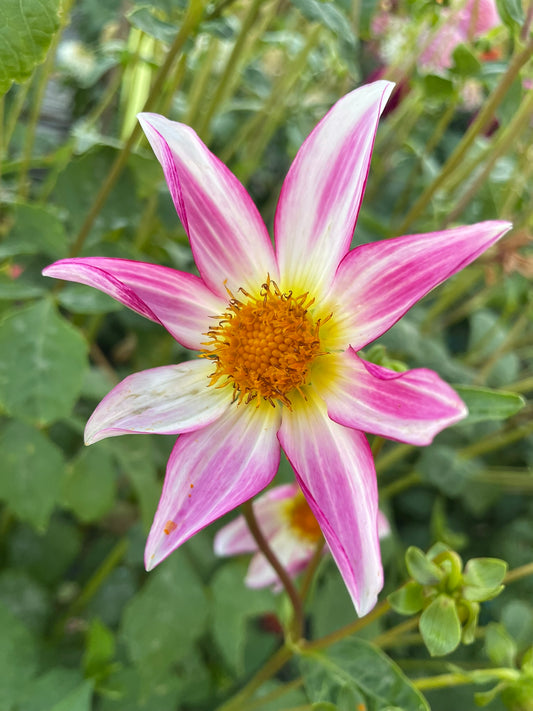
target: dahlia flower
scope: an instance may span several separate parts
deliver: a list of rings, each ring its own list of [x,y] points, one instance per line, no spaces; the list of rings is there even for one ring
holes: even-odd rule
[[[291,577],[297,576],[310,562],[322,537],[321,529],[298,485],[293,483],[273,487],[254,501],[254,510],[258,525],[276,556]],[[264,555],[259,551],[257,543],[248,528],[245,518],[241,515],[218,531],[214,540],[214,552],[220,556],[234,556],[249,553],[254,553],[245,578],[245,584],[252,589],[271,586],[276,590],[280,590],[282,586],[276,573]],[[379,539],[390,534],[390,525],[384,514],[378,510],[377,519]]]
[[[174,204],[189,237],[199,276],[156,265],[120,259],[92,257],[64,259],[44,269],[45,275],[92,285],[162,326],[185,347],[199,352],[199,357],[176,365],[165,365],[128,376],[103,399],[86,425],[86,443],[125,433],[180,434],[169,459],[162,494],[146,546],[145,565],[150,570],[196,532],[267,487],[275,474],[283,447],[360,615],[374,606],[382,581],[377,522],[377,487],[372,455],[363,431],[418,445],[428,444],[438,431],[466,416],[466,408],[454,391],[433,372],[422,368],[400,374],[365,361],[357,352],[392,326],[419,298],[478,256],[508,230],[509,224],[495,221],[368,244],[349,250],[366,182],[378,119],[393,84],[380,80],[349,93],[335,104],[302,145],[282,186],[274,224],[276,250],[254,204],[237,178],[210,152],[191,128],[154,114],[143,113],[138,117],[163,169]]]

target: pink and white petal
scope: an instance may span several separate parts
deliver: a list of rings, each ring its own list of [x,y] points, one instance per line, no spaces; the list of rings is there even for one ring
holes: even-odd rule
[[[276,246],[283,288],[328,289],[333,279],[337,266],[349,248],[365,188],[379,116],[394,85],[381,80],[356,89],[345,96],[336,103],[310,134],[297,153],[283,184],[275,217]]]
[[[226,285],[234,294],[241,287],[256,291],[269,275],[276,280],[278,273],[276,260],[268,232],[258,211],[244,187],[225,165],[210,151],[190,127],[151,113],[142,113],[137,116],[163,170],[178,214],[189,236],[195,261],[202,277],[208,286],[223,298],[227,297]]]
[[[290,530],[286,528],[279,531],[273,540],[269,541],[272,549],[279,561],[291,577],[295,577],[304,570],[314,554],[314,546],[292,534]],[[270,586],[280,587],[280,582],[277,574],[263,554],[257,553],[252,559],[245,578],[245,584],[251,588],[260,588]]]
[[[362,433],[335,423],[328,417],[325,404],[314,392],[309,391],[305,402],[293,402],[293,412],[284,410],[282,424],[278,435],[281,445],[292,465],[303,493],[320,526],[359,615],[366,615],[375,604],[383,583],[383,577],[377,527],[378,498],[375,470],[369,445]]]
[[[209,524],[255,495],[270,483],[278,468],[280,451],[276,436],[280,421],[279,409],[262,402],[259,407],[234,404],[217,420],[203,429],[179,436],[169,459],[162,494],[145,549],[145,564],[147,571],[153,568],[190,537]]]
[[[253,507],[256,519],[263,536],[269,541],[287,523],[284,514],[284,504],[285,500],[293,498],[298,490],[297,484],[288,484],[272,488],[257,498],[254,502]],[[214,539],[214,551],[217,556],[230,556],[257,551],[257,544],[249,529],[245,519],[241,515],[218,531]]]
[[[329,380],[328,386],[319,385],[321,394],[326,402],[329,416],[336,422],[345,426],[418,446],[429,445],[438,432],[464,418],[468,413],[467,408],[454,390],[433,371],[426,369],[417,369],[400,373],[362,360],[350,347],[345,353],[330,356],[335,362],[336,377]]]
[[[164,366],[142,371],[128,376],[112,390],[99,404],[87,423],[85,430],[85,443],[90,444],[105,438],[131,433],[175,434],[195,431],[215,421],[230,407],[231,395],[226,391],[209,386],[209,376],[213,368],[212,363],[203,359],[197,359],[176,365]]]
[[[109,295],[138,313],[163,325],[175,339],[189,349],[200,350],[206,332],[212,323],[212,317],[223,313],[227,302],[214,294],[197,276],[162,266],[128,260],[112,258],[88,257],[61,260],[45,268],[43,275],[89,285]]]
[[[385,515],[381,510],[378,510],[377,523],[378,521],[378,535],[380,540],[390,535],[391,531],[390,523]]]
[[[511,227],[511,223],[500,221],[487,221],[473,225],[458,227],[443,231],[400,237],[363,245],[349,252],[339,266],[331,292],[326,299],[333,309],[339,336],[338,347],[345,347],[349,344],[357,351],[384,333],[406,313],[408,309],[440,283],[469,264],[504,235]]]

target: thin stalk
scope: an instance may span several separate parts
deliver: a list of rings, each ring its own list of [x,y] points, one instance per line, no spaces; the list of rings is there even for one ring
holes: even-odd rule
[[[533,174],[533,146],[529,145],[519,156],[513,177],[508,182],[507,195],[503,201],[501,212],[502,219],[512,219],[515,215],[515,204],[521,197],[525,189],[529,187]],[[517,226],[515,218],[515,227]]]
[[[217,708],[217,711],[242,711],[242,707],[243,703],[253,696],[253,695],[264,683],[275,675],[289,660],[293,656],[294,652],[289,646],[284,646],[279,649],[237,694]]]
[[[391,607],[388,601],[384,600],[365,616],[357,619],[353,622],[331,633],[316,641],[301,643],[302,651],[318,651],[326,648],[338,641],[354,634],[381,617],[389,611]]]
[[[392,466],[406,457],[416,448],[412,445],[404,444],[395,445],[395,446],[384,454],[377,458],[375,465],[377,473],[381,474]]]
[[[301,677],[289,682],[288,682],[279,686],[268,693],[264,694],[258,699],[245,703],[238,711],[254,711],[259,708],[280,698],[286,694],[299,688],[303,685],[303,680]]]
[[[302,600],[289,575],[275,554],[261,531],[253,510],[253,505],[251,501],[247,501],[242,506],[242,511],[249,529],[257,544],[259,549],[276,572],[291,602],[293,609],[293,618],[290,626],[289,635],[289,640],[294,643],[302,638],[304,623]]]
[[[418,679],[412,680],[412,684],[419,690],[426,690],[458,686],[468,684],[484,684],[496,681],[516,681],[521,673],[516,670],[508,668],[492,668],[484,670],[476,670],[468,672],[455,672],[429,677],[423,677]]]
[[[252,0],[242,23],[239,34],[236,40],[223,72],[217,83],[216,90],[207,107],[200,117],[199,123],[196,129],[199,135],[203,137],[207,134],[210,123],[212,118],[220,104],[227,98],[231,77],[239,70],[241,58],[248,40],[250,31],[258,15],[264,0]]]
[[[322,535],[316,546],[315,551],[306,569],[305,574],[300,589],[300,598],[303,603],[306,599],[319,564],[323,557],[323,553],[325,542]]]
[[[500,449],[524,438],[533,432],[533,420],[514,429],[508,429],[492,434],[472,444],[460,449],[458,453],[463,459],[469,459]]]
[[[533,562],[531,562],[507,572],[503,582],[506,584],[508,584],[529,576],[533,575]]]
[[[9,145],[14,131],[19,121],[22,110],[31,85],[35,75],[35,71],[30,78],[22,85],[17,87],[16,95],[6,120],[6,127],[4,137],[4,147],[6,155],[7,155]]]
[[[80,252],[97,216],[106,202],[120,174],[125,166],[131,152],[141,132],[140,125],[136,123],[127,141],[112,165],[108,174],[95,198],[93,203],[77,235],[70,253],[71,258]],[[168,51],[164,62],[157,73],[148,97],[142,111],[148,111],[158,99],[166,78],[177,56],[181,52],[188,37],[196,28],[200,21],[204,10],[205,0],[190,0],[187,12],[179,32]]]
[[[208,85],[213,73],[213,66],[217,57],[220,47],[220,42],[215,38],[210,41],[206,52],[202,59],[200,67],[195,70],[194,81],[188,93],[188,101],[189,103],[187,113],[185,114],[184,121],[187,125],[194,126],[197,122],[197,118],[206,96]]]
[[[528,42],[512,59],[507,70],[497,85],[453,152],[443,166],[439,174],[435,179],[426,189],[408,212],[399,228],[401,234],[405,233],[408,229],[422,214],[436,192],[444,185],[455,170],[461,165],[467,152],[474,142],[476,138],[488,125],[493,116],[496,109],[503,100],[509,88],[517,76],[520,70],[529,60],[533,52],[533,36]]]
[[[507,333],[501,344],[497,347],[479,370],[473,382],[476,386],[485,382],[492,369],[499,359],[506,353],[515,348],[517,339],[523,334],[524,330],[530,322],[531,317],[531,313],[523,313],[516,321]]]
[[[533,391],[533,376],[530,376],[519,381],[506,385],[506,389],[509,391],[519,393],[525,393]]]
[[[372,642],[383,649],[395,643],[398,637],[399,637],[405,633],[410,631],[417,627],[419,622],[419,615],[408,619],[389,629],[373,638]]]
[[[517,138],[530,123],[533,112],[533,91],[529,91],[512,120],[492,145],[490,150],[489,157],[483,168],[463,195],[455,207],[446,217],[444,223],[444,227],[455,220],[471,202],[481,188],[486,182],[496,162],[502,155],[506,153],[516,144]]]
[[[3,159],[4,135],[5,137],[4,126],[4,118],[5,102],[5,98],[3,95],[0,99],[0,186],[1,184],[1,175]]]
[[[439,291],[437,299],[428,310],[427,314],[422,322],[421,329],[423,333],[431,329],[435,324],[436,317],[440,315],[451,307],[456,302],[464,297],[467,292],[483,278],[484,274],[483,269],[476,266],[465,269],[448,281]]]
[[[157,109],[162,115],[167,115],[170,111],[174,97],[180,87],[185,75],[187,66],[187,55],[183,53],[178,62],[178,65],[176,69],[172,74],[171,80],[165,90],[166,96],[161,101],[160,108]]]
[[[380,499],[385,500],[392,497],[397,494],[418,484],[422,481],[420,475],[416,472],[412,472],[389,484],[380,488]]]

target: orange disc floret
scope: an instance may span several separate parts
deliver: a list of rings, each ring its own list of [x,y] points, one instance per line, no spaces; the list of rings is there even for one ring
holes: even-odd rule
[[[296,534],[299,538],[304,539],[312,543],[318,542],[322,535],[320,527],[305,498],[300,491],[287,505],[286,513],[288,520],[289,526],[294,534]]]
[[[298,390],[308,382],[309,368],[313,360],[320,354],[320,319],[314,322],[308,311],[314,301],[307,292],[295,297],[292,292],[283,293],[269,275],[256,298],[243,289],[238,289],[246,299],[238,299],[231,293],[227,311],[218,319],[218,324],[206,333],[210,340],[204,344],[207,348],[201,355],[215,361],[216,369],[211,378],[210,384],[221,388],[231,383],[234,389],[234,400],[247,403],[258,397],[267,400],[274,406],[277,400],[290,408],[291,402],[288,395],[292,390]]]

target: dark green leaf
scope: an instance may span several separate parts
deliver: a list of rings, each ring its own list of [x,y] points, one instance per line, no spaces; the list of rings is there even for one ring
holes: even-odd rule
[[[26,686],[35,674],[37,666],[37,650],[32,636],[25,625],[19,620],[0,601],[0,668],[1,672],[0,695],[0,709],[6,709],[16,708],[17,702],[22,696]]]
[[[311,22],[318,22],[322,24],[339,37],[350,44],[355,44],[355,38],[350,24],[345,16],[333,2],[321,2],[318,0],[291,0],[292,4]]]
[[[468,416],[458,424],[461,425],[490,420],[500,420],[505,419],[515,414],[525,406],[525,401],[523,397],[515,393],[496,390],[488,388],[462,385],[455,387],[455,390],[468,407]]]
[[[80,454],[68,467],[63,489],[63,500],[66,506],[72,510],[81,521],[86,522],[96,521],[113,507],[115,492],[115,467],[107,443],[98,443],[90,447],[83,449]]]
[[[329,702],[337,705],[345,699],[346,688],[359,695],[372,711],[384,711],[394,705],[404,711],[430,711],[427,703],[421,694],[415,689],[396,664],[383,652],[365,641],[355,638],[349,638],[335,644],[324,654],[301,655],[300,664],[306,690],[311,702]]]
[[[13,224],[5,240],[0,246],[0,258],[28,254],[45,254],[54,260],[67,255],[67,236],[63,225],[58,216],[47,208],[35,205],[17,204],[13,209],[11,217]]]
[[[35,65],[43,61],[53,37],[59,26],[58,9],[60,4],[59,0],[41,0],[37,2],[33,0],[2,0],[0,7],[0,95],[5,93],[13,81],[21,82],[29,77]]]
[[[148,7],[141,7],[127,14],[128,21],[135,27],[141,30],[146,34],[156,39],[168,44],[172,43],[179,29],[176,25],[165,22],[161,20],[152,13]]]
[[[0,351],[2,355],[0,362],[0,401],[9,413],[15,416],[42,424],[49,424],[69,414],[80,391],[87,362],[87,345],[80,333],[57,313],[51,301],[46,300],[12,312],[0,323]]]
[[[61,451],[40,432],[32,427],[23,423],[11,421],[0,434],[0,459],[2,463],[0,470],[0,496],[19,518],[32,524],[36,529],[44,530],[54,507],[59,498],[64,472],[64,463]]]

